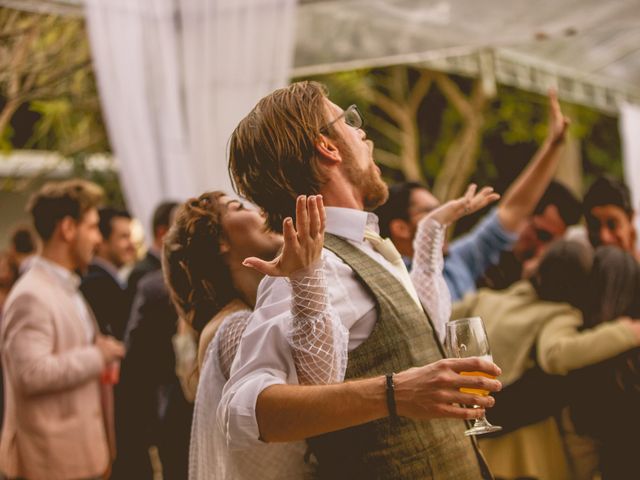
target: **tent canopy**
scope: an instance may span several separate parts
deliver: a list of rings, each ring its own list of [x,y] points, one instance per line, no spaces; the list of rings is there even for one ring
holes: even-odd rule
[[[296,73],[303,74],[403,63],[422,63],[434,69],[474,76],[483,73],[489,77],[493,74],[498,82],[543,93],[551,83],[557,85],[563,98],[607,111],[616,111],[622,100],[640,104],[640,4],[637,0],[615,0],[607,2],[596,0],[541,0],[534,2],[526,0],[484,0],[480,2],[473,0],[353,0],[349,1],[311,1],[302,4],[298,16],[298,30],[295,63]]]
[[[286,81],[287,75],[295,77],[355,69],[410,64],[480,78],[487,93],[499,83],[541,93],[555,85],[561,99],[620,115],[627,183],[633,189],[634,205],[640,205],[640,144],[637,140],[640,127],[640,0],[481,0],[51,0],[0,0],[0,6],[42,13],[87,16],[93,26],[110,28],[93,54],[103,68],[97,69],[98,77],[118,95],[100,94],[105,103],[126,120],[109,122],[118,132],[110,135],[129,185],[129,200],[138,217],[147,218],[151,204],[167,193],[176,196],[168,180],[187,178],[182,168],[179,175],[159,175],[166,169],[180,169],[182,165],[198,165],[193,183],[225,189],[226,156],[216,154],[235,123],[259,97]],[[189,113],[190,122],[184,122],[182,137],[165,121],[181,121],[180,112]],[[131,121],[130,110],[166,122]],[[136,32],[144,32],[175,49],[159,48]],[[219,50],[211,35],[229,43]],[[94,41],[101,28],[88,29]],[[158,116],[158,106],[174,111]],[[190,68],[174,69],[182,59]],[[140,72],[145,61],[154,68]],[[127,65],[129,54],[139,55]],[[104,98],[122,99],[128,93],[125,103]],[[149,171],[159,178],[149,182]],[[292,42],[294,17],[297,31]],[[296,55],[291,68],[291,49]],[[203,188],[190,188],[186,195]],[[133,126],[145,134],[136,135]],[[130,30],[121,28],[124,20]]]
[[[636,0],[563,0],[539,0],[533,3],[528,0],[448,0],[300,0],[297,17],[297,38],[293,76],[297,76],[405,63],[418,64],[434,69],[471,76],[482,75],[489,83],[494,81],[532,91],[543,92],[551,85],[556,85],[562,98],[614,114],[623,102],[640,103],[640,2]],[[0,0],[0,5],[27,10],[72,15],[83,15],[83,0]]]

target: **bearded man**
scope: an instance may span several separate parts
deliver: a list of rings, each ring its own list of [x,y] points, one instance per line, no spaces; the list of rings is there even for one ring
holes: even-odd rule
[[[474,418],[493,403],[492,398],[460,393],[459,388],[473,384],[494,392],[501,387],[497,381],[477,376],[462,376],[461,371],[481,371],[495,377],[500,370],[490,362],[479,359],[443,359],[442,349],[397,251],[378,235],[377,217],[369,212],[385,201],[389,192],[372,157],[373,145],[364,132],[362,118],[354,104],[344,110],[328,100],[325,88],[314,82],[299,82],[264,97],[234,131],[230,143],[230,171],[238,191],[264,209],[269,227],[279,233],[295,213],[297,195],[321,194],[326,208],[326,230],[322,270],[327,279],[329,307],[349,331],[348,358],[344,384],[319,386],[299,386],[288,340],[292,287],[278,278],[266,277],[260,285],[255,311],[242,340],[218,410],[218,418],[230,446],[240,448],[270,441],[291,441],[306,437],[318,461],[320,478],[441,479],[491,478],[472,438],[464,436],[465,419]],[[479,409],[463,408],[457,404],[480,405]]]

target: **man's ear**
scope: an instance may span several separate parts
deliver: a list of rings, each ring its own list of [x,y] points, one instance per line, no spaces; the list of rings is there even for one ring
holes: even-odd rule
[[[76,235],[77,229],[77,221],[70,216],[65,216],[59,223],[56,229],[58,230],[61,237],[64,241],[69,242],[74,240]]]
[[[400,219],[393,219],[389,224],[389,228],[390,234],[392,239],[403,240],[412,240],[411,229],[409,223],[404,220]]]
[[[338,163],[342,161],[341,155],[336,142],[327,136],[320,134],[315,143],[315,149],[321,161],[324,161],[334,163]]]

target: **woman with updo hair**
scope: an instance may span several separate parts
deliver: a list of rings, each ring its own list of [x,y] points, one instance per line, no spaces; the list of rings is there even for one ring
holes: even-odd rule
[[[257,211],[246,209],[241,202],[219,191],[203,193],[199,198],[190,199],[178,208],[173,225],[164,239],[163,270],[173,303],[176,307],[180,319],[194,329],[200,338],[198,352],[198,365],[201,366],[206,348],[225,315],[217,315],[223,310],[228,314],[238,311],[251,311],[255,302],[257,286],[263,276],[258,272],[252,271],[242,266],[241,261],[248,256],[274,257],[282,245],[282,239],[279,235],[264,233],[262,241],[248,247],[241,245],[239,239],[249,230],[263,230],[263,223]],[[237,224],[241,224],[246,231],[238,231]],[[228,247],[233,243],[234,249]]]
[[[226,439],[217,424],[216,412],[223,388],[231,373],[233,360],[255,304],[259,285],[264,275],[288,277],[294,292],[287,338],[301,384],[333,383],[341,378],[346,367],[348,332],[329,307],[321,257],[324,236],[325,214],[321,196],[301,196],[297,199],[295,227],[292,218],[286,218],[283,223],[283,236],[267,231],[263,217],[256,210],[244,207],[243,203],[220,192],[209,192],[180,205],[173,225],[165,238],[162,263],[166,282],[180,318],[200,333],[198,353],[199,378],[195,403],[190,446],[189,480],[220,479],[303,479],[311,474],[311,468],[304,460],[306,448],[304,442],[267,444],[240,451],[227,449]]]

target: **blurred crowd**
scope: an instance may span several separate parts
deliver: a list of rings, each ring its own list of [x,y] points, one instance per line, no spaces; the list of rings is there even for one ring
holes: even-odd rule
[[[380,187],[380,173],[357,159],[370,155],[370,144],[348,136],[363,129],[358,109],[328,109],[317,132],[330,139],[315,146],[317,155],[327,160],[327,179],[334,175],[331,162],[355,162],[356,175],[346,169],[335,174],[335,190],[287,174],[283,165],[280,190],[255,179],[267,171],[251,165],[251,148],[278,149],[267,140],[262,146],[239,126],[231,142],[231,169],[237,189],[264,212],[223,192],[207,192],[190,200],[160,202],[149,222],[154,236],[140,259],[132,239],[132,216],[125,210],[103,204],[101,188],[82,179],[48,183],[26,205],[33,223],[16,227],[0,257],[0,340],[3,380],[0,470],[9,479],[128,479],[285,478],[487,478],[510,479],[630,479],[638,476],[634,455],[640,423],[640,269],[633,207],[628,188],[617,179],[602,175],[591,184],[581,200],[554,178],[568,123],[552,93],[549,137],[503,195],[473,186],[462,197],[442,204],[423,183],[408,182]],[[482,317],[496,365],[481,363],[476,368],[500,380],[478,379],[491,397],[457,397],[460,369],[441,359],[447,321],[465,317]],[[384,412],[365,417],[369,407],[354,401],[355,392],[333,388],[356,378],[376,378],[386,396]],[[474,418],[486,410],[487,419],[504,430],[466,443],[453,419]],[[399,464],[381,458],[404,456],[403,441],[420,453],[425,443],[410,436],[445,439],[435,452],[423,453],[435,473],[428,475],[415,457]],[[473,212],[479,219],[470,230],[451,239],[446,227]],[[418,392],[404,401],[402,385],[438,393],[433,413]],[[435,364],[439,378],[456,376],[446,387],[422,384]],[[348,184],[363,204],[355,208],[335,193]],[[364,402],[374,403],[373,385],[355,382]],[[366,456],[380,447],[371,438],[390,438],[384,455]],[[422,339],[420,323],[428,318],[430,337]],[[302,392],[271,387],[304,384]],[[322,402],[345,410],[324,411]],[[479,409],[450,407],[474,403]],[[263,116],[272,105],[262,102]]]

